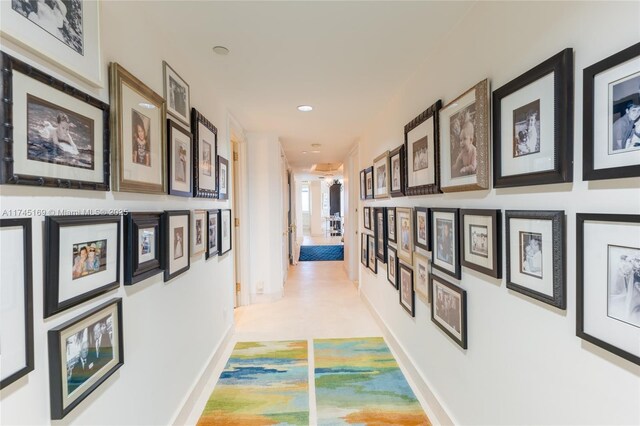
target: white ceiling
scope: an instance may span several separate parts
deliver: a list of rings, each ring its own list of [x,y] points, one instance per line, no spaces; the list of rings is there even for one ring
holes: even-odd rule
[[[359,136],[411,74],[413,69],[425,60],[428,52],[461,17],[471,7],[472,2],[205,2],[154,2],[137,4],[145,9],[146,19],[154,19],[174,46],[188,50],[188,54],[197,57],[201,66],[206,67],[216,85],[217,93],[248,132],[268,132],[279,136],[290,164],[297,170],[302,170],[317,162],[341,162]],[[214,45],[223,45],[231,49],[228,56],[216,56],[211,50]],[[319,154],[302,154],[303,150],[310,151],[312,142],[322,144]],[[301,104],[314,105],[314,112],[299,113],[295,107]]]

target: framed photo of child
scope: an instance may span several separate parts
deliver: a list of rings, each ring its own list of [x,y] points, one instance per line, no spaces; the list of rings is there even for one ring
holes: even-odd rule
[[[494,188],[569,182],[573,181],[573,49],[567,48],[494,91],[493,96]]]
[[[441,193],[440,187],[439,150],[438,114],[442,104],[439,100],[404,126],[405,137],[405,158],[405,195],[420,195]]]
[[[485,189],[489,189],[489,142],[490,125],[489,82],[486,78],[452,101],[441,109],[439,114],[440,126],[440,156],[441,188],[443,192],[463,191]]]

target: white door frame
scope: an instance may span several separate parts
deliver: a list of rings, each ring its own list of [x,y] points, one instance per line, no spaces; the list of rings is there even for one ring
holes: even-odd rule
[[[345,173],[344,186],[346,192],[345,197],[347,204],[345,211],[345,228],[344,237],[346,269],[349,280],[354,281],[358,281],[359,262],[359,245],[360,241],[359,234],[359,222],[360,218],[359,209],[359,189],[360,182],[358,166],[359,166],[359,155],[358,144],[356,143],[349,153],[347,159],[347,173]]]

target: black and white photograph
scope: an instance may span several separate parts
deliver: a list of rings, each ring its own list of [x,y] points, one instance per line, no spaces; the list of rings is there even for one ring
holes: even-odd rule
[[[608,245],[608,304],[607,309],[609,317],[622,321],[640,329],[640,248],[634,247],[624,247],[613,245]]]
[[[438,130],[439,112],[443,103],[439,100],[414,118],[404,126],[404,153],[405,159],[404,182],[406,195],[420,195],[440,193],[440,173],[438,165],[440,161],[439,134]]]
[[[367,235],[367,241],[368,265],[369,269],[375,273],[377,273],[377,261],[375,245],[375,239],[374,235]]]
[[[475,270],[492,277],[497,278],[502,278],[502,217],[501,210],[479,209],[462,209],[460,212],[461,228],[460,232],[462,249],[461,260],[461,264],[466,267]]]
[[[228,186],[229,182],[229,167],[228,160],[223,157],[218,156],[218,199],[228,199],[229,195],[229,190]]]
[[[536,100],[513,110],[513,158],[540,152],[540,98]]]
[[[208,176],[212,176],[212,153],[211,144],[203,140],[202,147],[202,161],[201,165],[202,169],[204,175]]]
[[[371,207],[363,207],[363,225],[365,229],[372,230],[371,221]]]
[[[429,231],[429,209],[422,207],[416,207],[414,210],[415,215],[414,219],[415,233],[414,238],[414,242],[415,246],[427,251],[431,251],[431,247]]]
[[[376,256],[381,263],[386,263],[387,232],[387,221],[385,208],[374,208],[374,213],[375,227],[374,234],[376,238]]]
[[[404,145],[401,145],[389,153],[390,181],[390,187],[389,194],[394,197],[404,196],[405,190],[405,163],[404,165],[405,157],[405,149]]]
[[[202,244],[202,236],[203,224],[201,219],[196,219],[195,222],[195,226],[196,236],[195,241],[196,245],[198,245]]]
[[[393,207],[386,207],[387,221],[387,241],[395,243],[397,242],[396,235],[397,228],[396,221],[396,209]]]
[[[466,291],[436,276],[431,275],[430,280],[431,294],[433,307],[431,311],[431,317],[432,321],[460,346],[464,349],[467,349],[466,298]]]
[[[519,231],[520,239],[520,272],[541,279],[543,278],[543,268],[542,237],[542,233],[527,232]]]
[[[173,247],[173,260],[179,259],[184,256],[184,227],[177,227],[172,231],[174,232]]]
[[[640,149],[640,72],[637,72],[620,81],[610,84],[610,90],[612,94],[611,117],[611,124],[612,134],[610,139],[609,154],[617,154]]]
[[[412,143],[413,151],[412,166],[412,170],[415,172],[426,169],[428,166],[428,136],[426,135]]]
[[[191,256],[199,255],[207,249],[206,239],[208,230],[207,225],[207,216],[205,210],[195,210],[192,212],[191,221],[192,226],[191,233]]]
[[[413,270],[406,265],[400,262],[397,270],[398,274],[399,301],[401,305],[412,317],[415,316],[415,294],[413,286]]]
[[[366,171],[362,170],[360,172],[360,199],[363,200],[365,199],[366,193],[365,172]]]
[[[374,194],[375,198],[385,198],[389,197],[390,188],[389,163],[389,151],[386,151],[374,159],[374,179],[375,183]]]
[[[164,93],[167,106],[167,112],[186,125],[190,125],[190,115],[191,111],[190,102],[190,90],[188,85],[167,62],[163,61],[164,85]]]
[[[219,252],[219,248],[218,244],[219,238],[219,210],[216,209],[212,210],[207,210],[207,249],[205,252],[205,258],[208,259],[211,257],[216,256]]]
[[[48,333],[48,344],[50,383],[50,396],[51,416],[54,421],[63,418],[119,368],[124,364],[122,309],[122,299],[117,297],[71,320],[51,329]]]
[[[473,103],[463,108],[451,116],[449,121],[450,131],[450,148],[451,178],[455,178],[463,176],[474,175],[477,169],[476,122],[476,102]]]
[[[374,170],[373,166],[372,166],[365,169],[365,184],[366,182],[365,191],[365,199],[373,199],[374,197]]]
[[[204,116],[196,109],[196,108],[192,108],[191,113],[191,129],[193,137],[193,162],[194,166],[193,181],[193,196],[204,198],[217,198],[218,194],[217,170],[217,128]]]
[[[132,126],[133,130],[132,139],[132,157],[134,163],[145,166],[150,167],[152,154],[151,155],[150,134],[150,118],[146,116],[134,109],[132,109]]]
[[[29,0],[11,0],[12,5],[12,9],[56,38],[82,56],[84,52],[83,2],[82,0],[41,0],[37,1]]]
[[[28,145],[27,156],[29,160],[38,161],[72,167],[93,170],[95,161],[94,148],[94,121],[90,118],[61,107],[32,95],[27,94],[27,141]]]
[[[175,121],[168,119],[167,124],[168,134],[167,143],[169,166],[169,194],[178,196],[189,197],[193,196],[192,176],[193,178],[193,155],[192,148],[193,146],[191,134]]]
[[[487,258],[489,253],[488,252],[489,237],[488,232],[488,227],[483,225],[470,225],[469,230],[470,252],[475,255]]]
[[[453,265],[454,259],[453,251],[454,247],[454,243],[453,220],[441,219],[437,218],[435,222],[436,226],[436,255],[437,259],[447,263]]]
[[[397,271],[398,265],[398,261],[396,249],[391,246],[387,246],[387,278],[389,282],[394,288],[398,289]]]
[[[361,262],[363,266],[368,267],[368,235],[364,233],[361,233]]]
[[[191,212],[188,210],[174,210],[172,211],[165,211],[163,215],[164,255],[165,262],[164,273],[164,282],[168,281],[185,272],[190,268],[191,247],[190,241],[192,241],[191,231],[192,223]]]
[[[174,149],[174,167],[175,173],[174,177],[175,181],[180,182],[186,182],[187,176],[187,144],[179,141],[175,144]]]
[[[220,210],[220,220],[219,249],[219,255],[223,255],[231,250],[232,246],[232,217],[230,209]]]
[[[408,208],[402,208],[398,207],[396,210],[396,218],[398,226],[399,239],[397,244],[398,258],[410,265],[412,264],[413,244],[413,228],[412,223],[413,219],[412,214],[412,209]]]
[[[414,255],[414,263],[413,267],[414,275],[414,288],[417,295],[426,303],[430,303],[429,296],[429,289],[428,291],[429,283],[428,281],[429,277],[429,259],[426,257],[416,252]]]
[[[107,267],[107,239],[91,241],[77,243],[72,245],[73,259],[72,276],[73,280],[88,276],[98,272],[105,271]]]

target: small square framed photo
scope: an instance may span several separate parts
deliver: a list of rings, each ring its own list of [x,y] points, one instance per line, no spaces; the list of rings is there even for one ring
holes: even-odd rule
[[[233,223],[231,211],[230,209],[220,210],[220,221],[219,244],[219,255],[223,255],[227,253],[231,250],[232,246],[232,239]]]
[[[165,259],[164,282],[168,281],[181,274],[187,271],[190,267],[190,211],[186,210],[178,210],[174,211],[165,211],[163,217],[163,227]]]
[[[365,229],[372,230],[371,219],[371,207],[363,207],[363,225]]]
[[[414,255],[413,271],[414,275],[414,285],[415,291],[422,300],[427,304],[431,302],[429,292],[429,267],[430,262],[428,258],[416,252]]]
[[[207,216],[205,210],[193,210],[191,217],[191,256],[195,256],[204,252],[206,247],[207,230],[206,223]]]
[[[2,355],[2,367],[0,371],[0,389],[3,389],[34,370],[34,352],[32,266],[32,218],[17,218],[15,219],[0,219],[0,250],[2,254],[2,268],[0,268],[0,293],[3,302],[0,309],[0,320],[3,325],[0,329],[0,339],[4,348]]]
[[[51,419],[61,420],[124,364],[124,351],[122,299],[118,298],[107,302],[79,316],[52,329],[48,333],[51,411]]]
[[[374,197],[374,190],[373,167],[369,167],[364,170],[365,174],[365,199],[373,199]]]
[[[391,197],[399,197],[405,195],[405,148],[403,144],[389,153],[390,183],[390,193]]]
[[[164,267],[163,250],[161,245],[162,237],[161,231],[162,229],[161,223],[162,213],[148,212],[129,212],[124,217],[124,235],[126,239],[125,243],[124,264],[124,285],[132,285],[151,277],[163,271]]]
[[[388,242],[396,243],[397,241],[396,232],[397,234],[396,213],[396,208],[392,207],[386,207],[387,223],[387,238]]]
[[[387,151],[375,159],[373,168],[374,170],[374,176],[375,188],[374,190],[375,198],[389,198],[389,191],[390,187],[389,182],[389,151]]]
[[[361,234],[361,262],[363,266],[368,267],[368,234],[362,233]]]
[[[220,230],[220,215],[218,209],[214,209],[210,210],[207,210],[207,247],[205,253],[205,258],[208,259],[212,257],[217,256],[219,252],[219,247],[218,243]]]
[[[419,195],[440,193],[439,148],[439,131],[438,114],[441,107],[441,100],[438,101],[407,124],[404,129],[405,137],[405,182],[407,195]]]
[[[193,167],[193,143],[191,134],[174,121],[168,118],[167,122],[168,136],[167,140],[168,164],[167,169],[169,172],[169,194],[186,197],[192,197]]]
[[[89,300],[97,296],[118,288],[120,284],[120,229],[121,217],[116,215],[88,216],[45,216],[44,268],[44,317],[46,318]]]
[[[367,235],[367,248],[368,260],[367,264],[369,269],[373,272],[377,274],[377,261],[375,245],[375,239],[374,235]]]
[[[448,192],[486,189],[490,187],[490,122],[490,107],[489,82],[486,78],[442,108],[439,114],[440,123],[441,187],[443,192]]]
[[[502,252],[502,231],[501,210],[481,210],[463,209],[460,211],[461,221],[461,234],[462,252],[461,261],[463,266],[470,268],[495,278],[502,278],[502,264],[501,260]]]
[[[583,119],[584,152],[583,157],[583,180],[591,180],[634,177],[640,176],[640,42],[625,49],[584,69],[583,74],[583,94],[584,98]]]
[[[190,91],[189,86],[173,69],[166,61],[163,61],[164,95],[167,105],[167,112],[185,125],[190,126]]]
[[[360,173],[360,199],[363,200],[366,198],[366,185],[365,170],[361,170]]]
[[[386,263],[387,231],[387,225],[386,208],[382,207],[378,208],[374,208],[374,219],[375,231],[374,229],[375,240],[376,256],[382,263]]]
[[[573,50],[569,48],[557,54],[508,83],[493,92],[494,184],[496,188],[571,182],[573,177]]]
[[[415,315],[415,294],[413,286],[413,271],[411,267],[399,261],[399,266],[397,270],[398,274],[399,292],[399,303],[413,318]]]
[[[414,207],[414,245],[426,251],[431,251],[432,247],[431,243],[430,228],[430,211],[428,208],[420,207]]]
[[[193,136],[193,197],[217,198],[217,129],[210,121],[194,108],[191,110],[191,129]]]
[[[413,246],[413,214],[411,208],[402,208],[398,207],[396,210],[399,238],[397,245],[397,249],[398,257],[406,263],[412,266]]]
[[[397,278],[398,263],[397,252],[395,248],[391,246],[387,246],[387,279],[392,286],[396,289],[398,289],[398,276]]]
[[[640,286],[640,215],[608,214],[591,214],[577,213],[577,220],[577,303],[576,330],[577,336],[635,364],[640,366]]]
[[[228,189],[229,181],[229,169],[228,160],[223,157],[218,156],[218,199],[223,200],[228,199],[229,195],[229,187]]]
[[[430,284],[432,305],[431,314],[431,320],[462,348],[467,350],[467,310],[466,291],[459,287],[437,276],[432,274],[429,279]]]
[[[433,266],[443,272],[457,279],[461,278],[460,249],[460,241],[459,210],[446,208],[431,208],[431,215],[432,246],[433,250]]]
[[[566,275],[564,211],[514,211],[506,210],[505,215],[506,224],[507,282],[507,288],[518,292],[561,309],[566,309]]]

